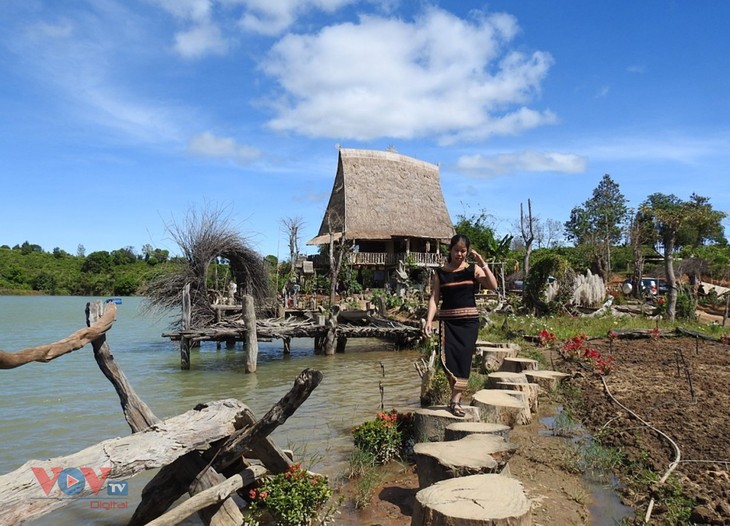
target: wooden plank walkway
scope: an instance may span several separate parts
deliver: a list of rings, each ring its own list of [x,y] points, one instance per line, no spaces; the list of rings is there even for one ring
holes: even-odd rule
[[[367,317],[355,323],[351,322],[339,323],[334,327],[336,337],[355,338],[379,338],[404,342],[419,339],[421,335],[420,327],[405,324],[394,320],[372,316]],[[316,317],[306,318],[291,317],[287,318],[271,318],[256,320],[257,339],[261,340],[301,338],[312,338],[325,337],[330,328],[326,323],[320,323]],[[193,342],[214,341],[242,341],[246,334],[246,329],[242,321],[235,321],[224,320],[211,326],[164,333],[161,335],[174,341],[186,338]]]

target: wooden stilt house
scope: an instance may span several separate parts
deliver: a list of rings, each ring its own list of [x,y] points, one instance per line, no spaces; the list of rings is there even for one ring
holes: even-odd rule
[[[308,241],[307,245],[329,245],[332,235],[336,241],[344,238],[353,245],[348,261],[352,267],[388,271],[395,269],[400,262],[423,267],[437,267],[443,263],[440,246],[454,235],[454,228],[446,207],[441,188],[439,169],[436,165],[393,152],[342,148],[339,152],[338,166],[331,195],[317,236]],[[314,263],[318,266],[328,264],[325,258],[320,258]]]

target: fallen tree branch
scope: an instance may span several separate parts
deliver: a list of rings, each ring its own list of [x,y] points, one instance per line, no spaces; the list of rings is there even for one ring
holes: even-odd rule
[[[77,350],[99,338],[111,328],[116,316],[116,304],[110,303],[102,317],[95,323],[90,326],[78,330],[68,337],[53,343],[30,348],[13,353],[0,350],[0,369],[12,369],[34,361],[41,362],[48,362],[67,353]]]
[[[190,452],[207,449],[211,444],[229,436],[236,431],[236,423],[246,406],[237,400],[228,399],[213,402],[156,424],[141,432],[124,437],[106,440],[70,455],[47,460],[30,460],[11,473],[0,476],[0,524],[18,525],[66,505],[75,499],[56,498],[64,496],[56,481],[63,469],[70,467],[93,469],[100,487],[106,479],[124,480],[146,470],[159,468]],[[74,497],[81,498],[95,493],[91,485],[86,482],[80,492],[73,492]],[[95,473],[103,468],[106,472],[106,478],[103,473]]]
[[[106,339],[107,335],[103,334],[92,342],[94,356],[100,369],[114,387],[119,397],[125,418],[133,432],[139,432],[161,421],[137,394],[114,359]],[[181,472],[194,473],[193,477],[198,479],[194,487],[188,482],[181,483],[182,490],[180,494],[187,490],[190,494],[213,487],[225,479],[212,468],[206,468],[200,452],[196,451],[183,456],[179,463],[182,467]],[[202,510],[200,515],[206,525],[219,526],[241,523],[243,517],[235,502],[231,499],[227,499],[214,509]],[[103,314],[102,302],[87,303],[86,310],[87,325],[93,325]],[[174,477],[178,480],[183,476],[175,472]],[[158,510],[160,514],[168,508],[166,507]],[[251,411],[244,409],[246,413]]]
[[[323,375],[320,371],[307,368],[295,380],[293,388],[257,422],[253,426],[244,428],[233,434],[222,447],[214,460],[216,466],[225,467],[230,465],[240,457],[254,440],[259,440],[266,437],[289,418],[309,396],[322,380]]]
[[[286,420],[308,397],[316,386],[320,383],[323,376],[321,372],[311,369],[306,369],[296,378],[292,388],[260,421],[254,423],[251,412],[244,412],[241,419],[246,426],[230,438],[212,457],[208,464],[220,472],[238,461],[249,447],[259,451],[263,449],[276,449],[266,443],[269,434]],[[165,512],[187,489],[189,484],[194,484],[197,475],[206,465],[200,466],[195,470],[185,469],[184,463],[190,462],[189,456],[178,459],[170,465],[163,467],[143,489],[141,502],[130,521],[128,526],[141,526]],[[279,464],[283,467],[288,466],[283,459]]]
[[[221,483],[198,493],[178,506],[161,516],[147,524],[147,526],[173,526],[178,524],[194,513],[208,507],[219,503],[231,496],[236,491],[253,483],[265,475],[268,471],[262,466],[250,466],[241,473],[233,476]]]

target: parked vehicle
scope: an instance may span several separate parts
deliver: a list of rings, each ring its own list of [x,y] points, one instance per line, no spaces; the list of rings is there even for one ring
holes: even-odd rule
[[[668,281],[652,277],[642,277],[640,283],[640,290],[641,294],[654,296],[667,294],[669,291]],[[625,294],[630,294],[633,286],[631,280],[632,279],[626,279],[623,284],[622,289]]]

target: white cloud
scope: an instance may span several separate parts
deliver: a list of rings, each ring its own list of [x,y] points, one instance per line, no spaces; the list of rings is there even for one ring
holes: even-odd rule
[[[549,54],[538,51],[528,55],[506,49],[519,30],[516,20],[507,14],[479,15],[468,22],[437,8],[431,8],[413,22],[364,15],[356,25],[348,23],[326,27],[314,35],[287,35],[274,46],[262,69],[278,81],[283,90],[281,98],[269,102],[278,114],[269,124],[276,131],[291,131],[313,137],[330,137],[365,140],[381,137],[409,139],[437,134],[444,143],[462,140],[478,140],[497,134],[509,134],[555,122],[555,117],[550,111],[537,111],[524,106],[539,94],[541,84],[553,62]]]
[[[460,157],[457,162],[457,169],[465,174],[476,177],[485,178],[510,174],[517,172],[548,172],[571,173],[581,173],[585,171],[587,163],[586,158],[573,154],[550,152],[525,151],[516,153],[501,154],[488,156],[481,155],[465,156]]]
[[[209,23],[203,23],[186,31],[176,33],[174,48],[177,53],[186,58],[197,58],[211,53],[218,54],[224,54],[228,49],[228,44],[222,36],[218,27]]]
[[[233,138],[225,137],[219,137],[210,132],[205,132],[192,138],[188,145],[188,151],[193,154],[206,157],[225,159],[230,159],[240,164],[248,164],[255,160],[261,156],[260,150],[249,146],[239,145]]]
[[[239,3],[245,5],[245,10],[240,22],[244,29],[258,33],[271,36],[280,34],[292,25],[301,14],[314,9],[331,13],[346,5],[356,3],[356,0],[278,0],[274,1],[268,0],[223,0],[224,3]]]
[[[183,20],[192,20],[196,22],[207,22],[210,18],[212,7],[212,0],[151,0],[166,11]]]
[[[61,38],[67,38],[73,35],[73,26],[67,19],[56,23],[42,22],[33,25],[28,28],[28,34],[31,38],[35,37],[56,39]]]

